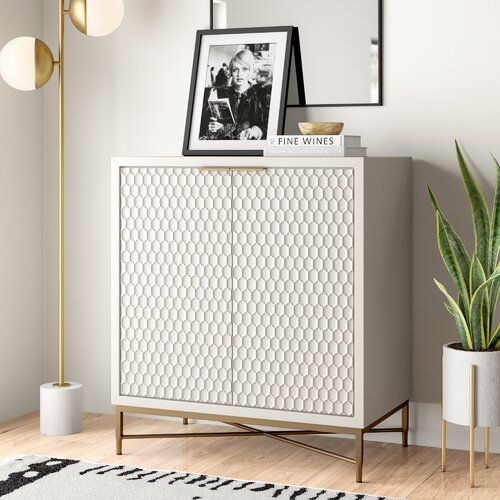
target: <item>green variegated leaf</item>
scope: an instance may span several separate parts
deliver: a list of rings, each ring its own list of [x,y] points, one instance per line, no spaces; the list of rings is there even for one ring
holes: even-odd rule
[[[459,291],[458,295],[458,299],[457,301],[459,305],[460,309],[464,315],[464,316],[467,320],[468,314],[468,306],[466,305],[461,293]]]
[[[491,325],[490,321],[489,298],[489,292],[491,285],[485,290],[482,305],[482,312],[483,330],[485,334],[485,344],[487,345],[490,339],[490,331]]]
[[[490,232],[490,237],[489,242],[490,266],[489,268],[491,271],[496,268],[500,246],[500,165],[494,156],[493,158],[497,168],[496,185],[495,196],[492,214]]]
[[[463,276],[468,277],[470,270],[470,258],[460,237],[455,231],[443,213],[431,188],[427,185],[430,199],[434,209],[440,215],[451,246],[456,257],[458,263],[462,272]]]
[[[472,334],[474,349],[477,350],[485,349],[487,347],[486,336],[483,330],[483,298],[488,286],[500,277],[500,268],[497,268],[493,274],[482,285],[478,287],[473,296],[469,307],[470,329]]]
[[[472,212],[474,226],[475,244],[475,253],[486,273],[489,274],[489,270],[490,260],[488,255],[490,230],[490,224],[488,211],[484,197],[480,189],[470,171],[464,159],[461,151],[457,142],[455,141],[457,156],[462,176],[463,181],[469,200]]]
[[[458,320],[453,309],[445,302],[444,301],[444,305],[447,310],[454,319],[458,328],[460,328],[459,321],[460,321],[459,317]],[[464,347],[465,348],[466,348],[465,344]]]
[[[439,250],[442,258],[454,282],[463,298],[468,311],[470,302],[469,299],[469,290],[467,284],[468,276],[464,276],[458,263],[457,257],[451,244],[449,239],[439,212],[436,212],[437,230],[437,237]]]
[[[451,307],[445,302],[443,303],[445,307],[452,316],[454,317],[454,313]]]
[[[470,297],[472,297],[474,293],[486,280],[486,276],[482,266],[477,257],[473,255],[470,268],[469,285],[469,289]]]
[[[492,283],[489,295],[490,303],[489,307],[490,313],[490,324],[493,324],[495,311],[498,299],[500,286],[500,280],[497,280],[493,283]]]
[[[500,165],[495,157],[494,159],[497,169],[497,175],[494,205],[493,207],[490,232],[490,270],[496,269],[500,247]],[[489,296],[490,298],[490,307],[489,305],[490,315],[489,320],[491,325],[492,324],[500,287],[500,280],[498,280],[492,284]]]
[[[490,348],[500,348],[500,324],[499,324],[496,329],[495,333],[494,334],[490,340],[488,346]]]
[[[459,331],[462,326],[462,322],[461,318],[457,316],[452,308],[445,302],[444,301],[444,305],[447,310],[454,319],[457,327]],[[466,338],[466,344],[464,344],[464,339],[461,338],[462,344],[462,345],[466,350],[468,345]]]
[[[447,308],[454,317],[461,340],[464,349],[473,350],[473,344],[472,340],[466,320],[463,314],[458,305],[448,293],[445,287],[440,283],[436,280],[434,280],[437,286],[445,296],[447,298],[449,307]]]
[[[487,297],[485,292],[482,299],[480,309],[481,322],[480,335],[480,343],[481,347],[485,349],[487,346],[487,339],[489,336],[489,332],[486,331],[488,321],[486,317],[487,309],[485,311],[485,304]]]

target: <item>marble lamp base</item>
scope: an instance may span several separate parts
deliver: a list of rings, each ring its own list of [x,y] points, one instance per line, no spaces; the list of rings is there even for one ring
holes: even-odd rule
[[[82,432],[83,428],[83,387],[80,383],[70,382],[68,386],[60,387],[54,386],[54,383],[47,383],[40,386],[40,430],[41,434],[58,436],[74,434]]]

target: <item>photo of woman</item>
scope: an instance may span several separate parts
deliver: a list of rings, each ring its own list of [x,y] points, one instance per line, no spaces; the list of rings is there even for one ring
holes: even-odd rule
[[[206,86],[203,104],[203,114],[200,129],[200,140],[266,140],[272,84],[272,64],[274,60],[275,43],[241,48],[239,45],[227,47],[216,46],[211,48],[208,64],[212,67],[223,57],[228,55],[228,49],[235,52],[228,65],[224,62],[221,66],[218,74],[222,72],[227,76],[225,84],[219,86],[216,78],[215,85]]]

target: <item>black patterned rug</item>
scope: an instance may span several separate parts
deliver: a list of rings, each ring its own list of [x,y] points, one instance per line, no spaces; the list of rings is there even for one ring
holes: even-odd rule
[[[7,459],[0,462],[0,496],[10,499],[37,500],[133,500],[145,499],[150,500],[256,500],[267,499],[290,500],[389,500],[387,497],[277,484],[248,481],[183,472],[156,471],[122,465],[112,465],[91,463],[74,460],[31,455]]]

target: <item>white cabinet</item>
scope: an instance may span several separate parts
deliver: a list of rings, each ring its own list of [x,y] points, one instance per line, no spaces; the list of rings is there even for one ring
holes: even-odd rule
[[[410,383],[411,285],[411,160],[394,158],[121,158],[113,161],[112,180],[112,402],[116,405],[232,421],[278,422],[289,425],[365,427],[409,398]]]

